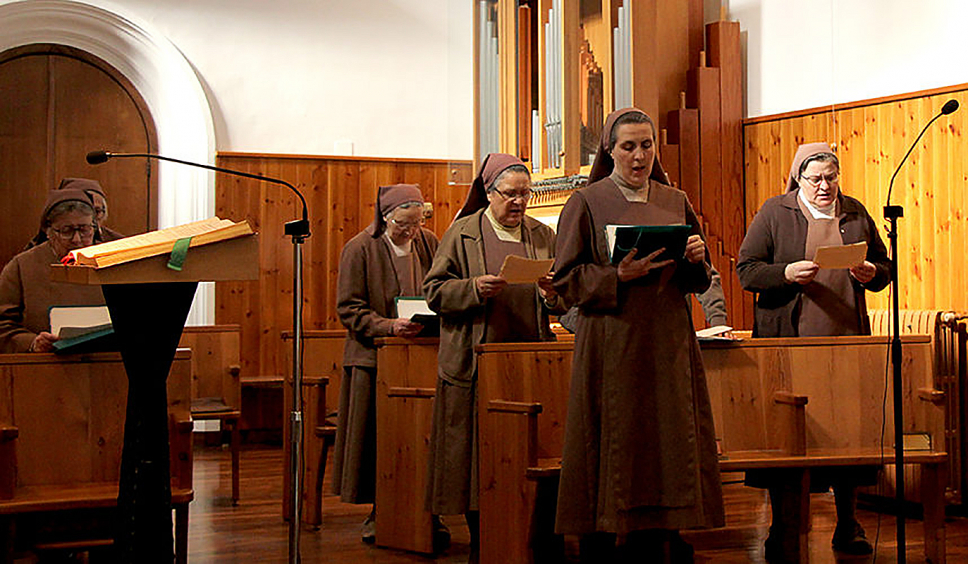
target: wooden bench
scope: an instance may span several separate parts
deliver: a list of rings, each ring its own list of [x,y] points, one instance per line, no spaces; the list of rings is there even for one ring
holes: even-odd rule
[[[944,449],[948,454],[948,480],[946,484],[945,499],[948,504],[962,504],[962,493],[968,485],[968,475],[964,472],[963,455],[967,451],[968,429],[962,415],[968,407],[964,402],[963,396],[968,378],[968,323],[966,314],[945,310],[900,310],[901,335],[918,334],[928,335],[931,339],[934,361],[933,383],[935,388],[944,393]],[[893,330],[890,310],[877,309],[868,311],[873,335],[889,336]],[[906,480],[905,497],[909,500],[920,501],[918,466],[905,467]],[[895,480],[893,468],[887,468],[876,488],[878,494],[893,498],[895,490]]]
[[[731,343],[703,344],[703,355],[713,412],[724,455],[720,470],[728,472],[770,468],[799,469],[801,478],[793,485],[802,503],[800,515],[809,516],[809,467],[880,465],[883,459],[879,448],[880,408],[888,353],[886,337],[844,337],[840,338],[763,339]],[[570,373],[571,343],[537,344],[491,344],[479,346],[479,422],[481,446],[481,562],[533,562],[549,556],[532,550],[554,550],[558,545],[553,533],[554,510],[541,506],[538,499],[556,500]],[[935,448],[943,444],[938,392],[931,387],[930,339],[924,335],[904,338],[905,383],[911,404],[905,406],[905,429],[930,434]],[[907,460],[922,467],[921,491],[925,512],[925,552],[932,563],[944,562],[943,484],[947,455],[939,449],[926,452],[906,452]],[[807,554],[806,535],[809,519],[794,523],[802,533],[794,558],[804,561]],[[894,453],[888,445],[883,456],[884,464],[890,464]],[[886,427],[892,426],[890,407]]]
[[[9,562],[21,551],[87,550],[111,545],[117,500],[128,379],[118,353],[102,353],[59,357],[48,353],[0,355],[0,547],[0,561]],[[187,562],[188,506],[192,499],[192,422],[190,413],[191,351],[178,349],[167,382],[169,418],[172,505],[175,511],[175,561]],[[86,525],[93,512],[109,522],[97,530],[79,530],[80,525]],[[42,523],[60,522],[58,527],[45,528]]]
[[[216,420],[229,427],[232,473],[232,504],[237,504],[240,497],[240,456],[241,444],[239,427],[241,416],[241,362],[240,358],[241,336],[241,325],[189,326],[184,328],[179,345],[192,350],[192,368],[191,411],[193,420]]]
[[[323,481],[325,474],[325,466],[329,450],[335,440],[335,411],[339,402],[339,388],[343,373],[342,364],[345,330],[307,330],[303,336],[303,440],[302,523],[318,529],[322,522]],[[292,399],[292,331],[284,331],[281,336],[286,345],[286,374],[283,392],[283,442],[285,454],[286,470],[283,479],[283,516],[288,517],[290,510],[290,480],[289,463],[291,459],[290,418]]]

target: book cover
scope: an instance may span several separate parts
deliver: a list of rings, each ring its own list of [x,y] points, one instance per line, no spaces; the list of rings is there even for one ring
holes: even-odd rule
[[[618,225],[610,224],[605,226],[605,233],[611,264],[619,264],[632,248],[637,249],[636,259],[641,259],[662,247],[666,250],[655,259],[661,261],[670,259],[678,260],[683,258],[687,240],[691,231],[691,226],[683,224],[654,226],[650,225]]]
[[[117,350],[117,346],[110,316],[107,306],[51,306],[49,310],[51,333],[58,336],[59,340],[53,343],[54,352],[58,354],[69,354],[110,351]]]

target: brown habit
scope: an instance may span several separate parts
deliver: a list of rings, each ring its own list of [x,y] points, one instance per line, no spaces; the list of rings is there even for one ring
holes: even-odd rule
[[[488,204],[485,190],[503,170],[522,161],[510,155],[492,154],[486,159],[480,175],[475,179],[465,204],[455,221],[444,235],[433,265],[424,282],[424,291],[430,307],[441,316],[441,326],[438,359],[438,379],[434,406],[427,500],[429,509],[435,514],[459,514],[478,510],[477,441],[476,418],[477,374],[474,347],[490,338],[500,341],[517,341],[513,326],[536,328],[540,341],[553,340],[547,309],[536,287],[507,286],[504,306],[494,306],[495,298],[481,299],[475,288],[475,278],[488,273],[487,263],[492,262],[499,264],[503,257],[487,256],[501,253],[501,245],[488,245],[490,225],[483,212]],[[526,215],[521,222],[521,243],[528,258],[548,259],[554,257],[555,235],[553,229]],[[510,312],[513,308],[520,317],[520,324],[492,317],[497,311]]]
[[[618,281],[617,268],[609,263],[604,234],[606,224],[690,224],[693,233],[702,235],[701,227],[684,193],[662,184],[653,171],[647,203],[628,202],[611,178],[604,178],[573,194],[560,214],[554,285],[566,302],[579,306],[556,524],[558,533],[579,534],[598,532],[624,533],[651,528],[674,529],[722,525],[724,518],[713,420],[700,353],[688,307],[687,294],[705,291],[710,282],[710,259],[694,265],[682,260],[660,272],[626,283]]]
[[[27,352],[35,336],[42,331],[50,331],[48,307],[55,305],[103,305],[104,301],[100,287],[54,282],[50,281],[50,265],[59,262],[48,241],[15,256],[3,269],[0,279],[0,352],[5,353]]]
[[[374,222],[347,243],[341,253],[337,293],[337,312],[342,323],[348,330],[343,359],[344,375],[340,391],[339,417],[334,448],[333,490],[345,503],[372,503],[375,493],[375,385],[377,353],[374,338],[390,336],[392,320],[397,316],[393,298],[404,295],[402,287],[411,285],[409,278],[422,279],[429,268],[438,245],[437,238],[431,231],[421,228],[412,242],[409,266],[416,272],[400,273],[397,268],[405,261],[398,260],[386,239],[383,217],[388,195],[405,195],[399,199],[389,198],[391,206],[423,199],[414,185],[397,185],[381,188]],[[419,294],[419,285],[410,295]]]

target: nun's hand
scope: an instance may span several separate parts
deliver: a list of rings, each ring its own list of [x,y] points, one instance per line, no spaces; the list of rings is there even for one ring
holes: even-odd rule
[[[784,274],[787,281],[791,283],[795,283],[803,285],[809,284],[815,277],[819,271],[819,265],[810,260],[803,260],[788,264],[785,268]]]
[[[34,339],[29,347],[29,351],[34,352],[52,352],[54,349],[52,344],[60,339],[51,333],[47,332],[40,332]]]
[[[556,298],[557,294],[552,285],[553,272],[549,272],[537,281],[539,292],[542,298],[549,302],[553,302]]]
[[[850,273],[857,281],[863,284],[871,281],[875,276],[877,271],[875,265],[866,260],[861,263],[851,268]]]
[[[617,267],[619,280],[625,282],[639,278],[648,274],[650,271],[663,268],[672,265],[675,261],[671,259],[655,262],[653,262],[659,255],[665,251],[665,248],[661,248],[641,259],[634,259],[638,249],[633,248],[622,260]]]
[[[691,263],[696,264],[702,262],[705,257],[705,253],[706,249],[705,244],[700,235],[694,234],[688,237],[684,255],[686,260]]]
[[[393,336],[397,336],[405,338],[411,338],[417,336],[423,328],[423,325],[418,323],[413,322],[405,318],[397,318],[393,320],[391,328],[391,333]]]
[[[475,286],[479,296],[482,298],[492,297],[500,293],[507,285],[506,279],[502,277],[493,275],[483,275],[475,278]]]

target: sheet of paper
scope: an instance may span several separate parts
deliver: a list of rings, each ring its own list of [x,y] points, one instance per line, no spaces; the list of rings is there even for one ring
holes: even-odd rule
[[[530,259],[514,255],[507,255],[502,266],[499,275],[505,278],[509,284],[520,284],[535,283],[541,278],[549,272],[555,259]]]
[[[855,243],[856,244],[836,246],[826,246],[817,248],[813,261],[818,264],[821,268],[834,269],[850,268],[859,264],[865,260],[867,252],[867,241]]]

